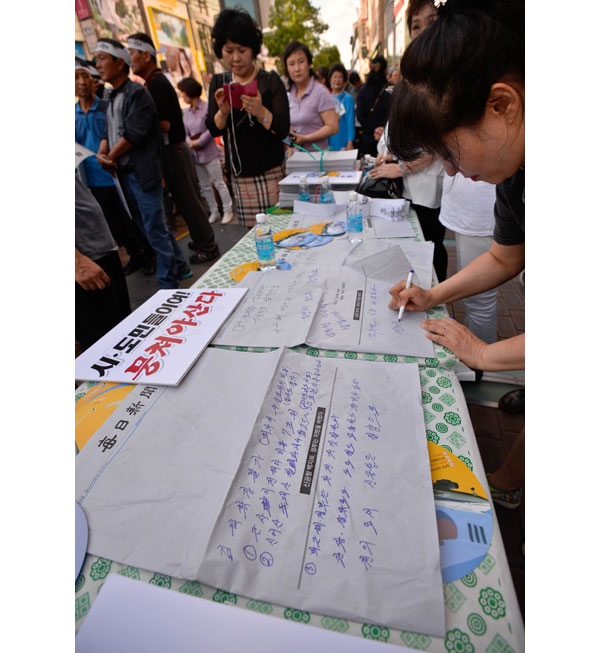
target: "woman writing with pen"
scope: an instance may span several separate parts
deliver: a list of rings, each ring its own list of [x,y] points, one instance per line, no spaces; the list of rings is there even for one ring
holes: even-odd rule
[[[448,0],[438,11],[438,19],[410,44],[403,57],[401,67],[402,79],[394,91],[389,129],[389,149],[403,161],[410,161],[425,151],[439,155],[449,176],[460,171],[464,177],[496,184],[495,229],[491,248],[453,276],[429,290],[413,286],[407,289],[403,280],[390,289],[390,308],[422,311],[494,288],[519,274],[525,266],[525,208],[524,204],[525,160],[524,2],[520,0]],[[524,334],[488,345],[452,318],[422,321],[430,339],[446,347],[471,368],[481,370],[523,369],[525,360]]]

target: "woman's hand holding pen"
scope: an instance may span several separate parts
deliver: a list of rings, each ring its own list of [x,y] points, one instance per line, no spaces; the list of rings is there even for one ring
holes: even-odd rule
[[[431,291],[413,285],[409,288],[406,288],[406,280],[402,280],[397,284],[390,288],[389,292],[392,297],[389,304],[389,309],[398,310],[404,302],[406,311],[426,311],[433,307],[435,303],[431,296]]]

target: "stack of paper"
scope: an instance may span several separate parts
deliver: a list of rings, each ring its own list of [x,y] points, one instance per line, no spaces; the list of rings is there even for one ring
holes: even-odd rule
[[[302,176],[306,176],[312,200],[318,194],[317,189],[325,178],[329,179],[333,191],[346,191],[355,190],[361,179],[362,175],[362,171],[337,171],[328,173],[312,172],[305,173],[297,172],[290,174],[280,182],[279,206],[282,208],[292,208],[294,200],[298,199],[299,184]]]
[[[296,150],[288,159],[286,163],[286,170],[288,174],[295,172],[302,172],[307,173],[322,170],[326,172],[335,171],[355,171],[358,158],[358,149],[353,150],[331,151],[326,151],[322,154],[317,151],[309,153]],[[322,156],[323,164],[321,168],[321,157]]]

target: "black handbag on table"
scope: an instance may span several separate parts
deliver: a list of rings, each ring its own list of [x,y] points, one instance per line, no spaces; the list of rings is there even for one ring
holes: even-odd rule
[[[393,179],[380,177],[376,179],[366,173],[361,180],[357,188],[357,193],[373,198],[388,199],[401,199],[403,192],[403,181],[402,177]]]

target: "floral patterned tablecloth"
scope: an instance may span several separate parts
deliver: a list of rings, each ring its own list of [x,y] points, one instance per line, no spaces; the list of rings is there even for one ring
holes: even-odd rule
[[[280,606],[237,595],[193,581],[180,579],[125,565],[100,557],[88,554],[76,586],[75,607],[76,630],[78,630],[109,573],[116,573],[191,595],[327,629],[424,651],[456,653],[510,653],[524,651],[524,626],[493,507],[494,532],[488,553],[476,569],[459,580],[443,585],[446,614],[446,635],[442,638],[391,629],[377,624],[360,623],[299,610],[291,606]],[[484,470],[462,389],[453,368],[459,363],[451,352],[435,344],[435,357],[430,359],[325,350],[301,346],[293,349],[308,355],[398,363],[418,362],[427,439],[452,452],[473,471],[484,487],[488,489]],[[251,232],[195,283],[193,287],[230,287],[236,284],[228,274],[235,266],[257,258]],[[275,231],[286,227],[290,215],[269,216]],[[417,239],[422,241],[422,234],[415,214],[411,210],[409,217]],[[76,401],[80,400],[95,383],[83,383],[77,390]],[[435,318],[447,315],[445,307],[437,307],[429,314]],[[239,350],[264,351],[258,348],[235,348]]]

